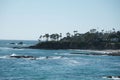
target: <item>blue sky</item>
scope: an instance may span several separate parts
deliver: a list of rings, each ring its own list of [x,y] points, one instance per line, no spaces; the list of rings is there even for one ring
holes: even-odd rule
[[[32,40],[37,40],[39,36],[39,35],[47,33],[61,33],[65,34],[67,32],[73,33],[74,30],[78,30],[78,32],[82,33],[86,32],[90,29],[95,28],[99,30],[103,29],[107,30],[111,30],[113,28],[117,29],[115,30],[120,30],[120,0],[0,0],[0,39],[13,39]]]

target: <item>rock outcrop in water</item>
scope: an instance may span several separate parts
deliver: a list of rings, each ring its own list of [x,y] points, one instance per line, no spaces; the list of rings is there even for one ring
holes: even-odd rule
[[[105,77],[104,78],[115,80],[120,80],[120,76],[107,76]]]
[[[26,58],[31,59],[35,59],[37,58],[33,56],[21,55],[12,54],[11,56],[10,54],[10,58]]]
[[[25,55],[19,55],[13,54],[9,56],[11,57],[9,58],[15,58],[19,59],[20,58],[33,60],[46,59],[59,59],[64,57],[62,56],[50,56],[38,57]]]
[[[26,56],[22,55],[24,56],[9,56],[12,58],[34,58],[36,57],[30,56]]]
[[[17,45],[23,45],[23,42],[17,42],[19,43],[12,42],[8,44]]]
[[[23,42],[19,42],[18,45],[23,45]]]

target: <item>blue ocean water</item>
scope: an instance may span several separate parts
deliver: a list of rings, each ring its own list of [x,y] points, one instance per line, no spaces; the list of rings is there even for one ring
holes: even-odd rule
[[[72,49],[66,50],[52,50],[34,49],[14,49],[11,47],[20,46],[27,46],[32,45],[37,43],[37,41],[22,41],[25,44],[21,45],[17,44],[20,42],[22,42],[19,40],[0,40],[0,80],[111,80],[103,77],[108,76],[119,76],[120,74],[120,56],[111,56],[93,55],[83,55],[86,53],[90,53],[89,51],[85,50],[70,50]],[[13,54],[18,55],[25,55],[37,57],[38,58],[34,60],[22,58],[16,59],[18,58],[10,58],[9,56]],[[81,54],[70,54],[72,53],[83,53]],[[9,44],[11,43],[16,43],[14,44]]]

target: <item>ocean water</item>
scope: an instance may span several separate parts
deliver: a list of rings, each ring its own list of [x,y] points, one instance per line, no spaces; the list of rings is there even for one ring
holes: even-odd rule
[[[112,56],[94,55],[84,55],[87,53],[92,53],[86,50],[70,50],[72,49],[66,50],[52,50],[34,49],[14,49],[11,47],[22,46],[27,46],[32,45],[37,43],[37,41],[22,41],[25,44],[21,45],[17,44],[20,42],[22,42],[19,40],[0,40],[0,80],[116,80],[114,79],[108,79],[104,77],[109,76],[120,76],[120,56]],[[23,55],[32,56],[36,58],[37,59],[23,58],[12,58],[9,56],[14,54],[15,55]],[[75,53],[82,53],[80,54],[73,54]],[[16,43],[14,44],[9,44],[11,43]],[[119,80],[118,78],[117,80]]]

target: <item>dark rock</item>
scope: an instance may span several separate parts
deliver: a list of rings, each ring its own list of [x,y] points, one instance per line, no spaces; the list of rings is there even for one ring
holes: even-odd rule
[[[16,44],[14,43],[9,43],[12,44]]]
[[[20,47],[13,47],[13,49],[23,49]]]
[[[17,43],[20,45],[21,45],[24,43],[22,42]]]
[[[120,78],[120,76],[117,77]]]
[[[35,58],[37,57],[30,56],[26,56],[22,55],[24,56],[9,56],[12,58]]]
[[[105,78],[110,78],[110,79],[114,78],[118,78],[119,80],[120,76],[108,76]]]
[[[118,52],[116,53],[110,53],[107,55],[114,56],[120,56],[120,53]]]
[[[112,76],[107,76],[107,78],[112,78]]]

